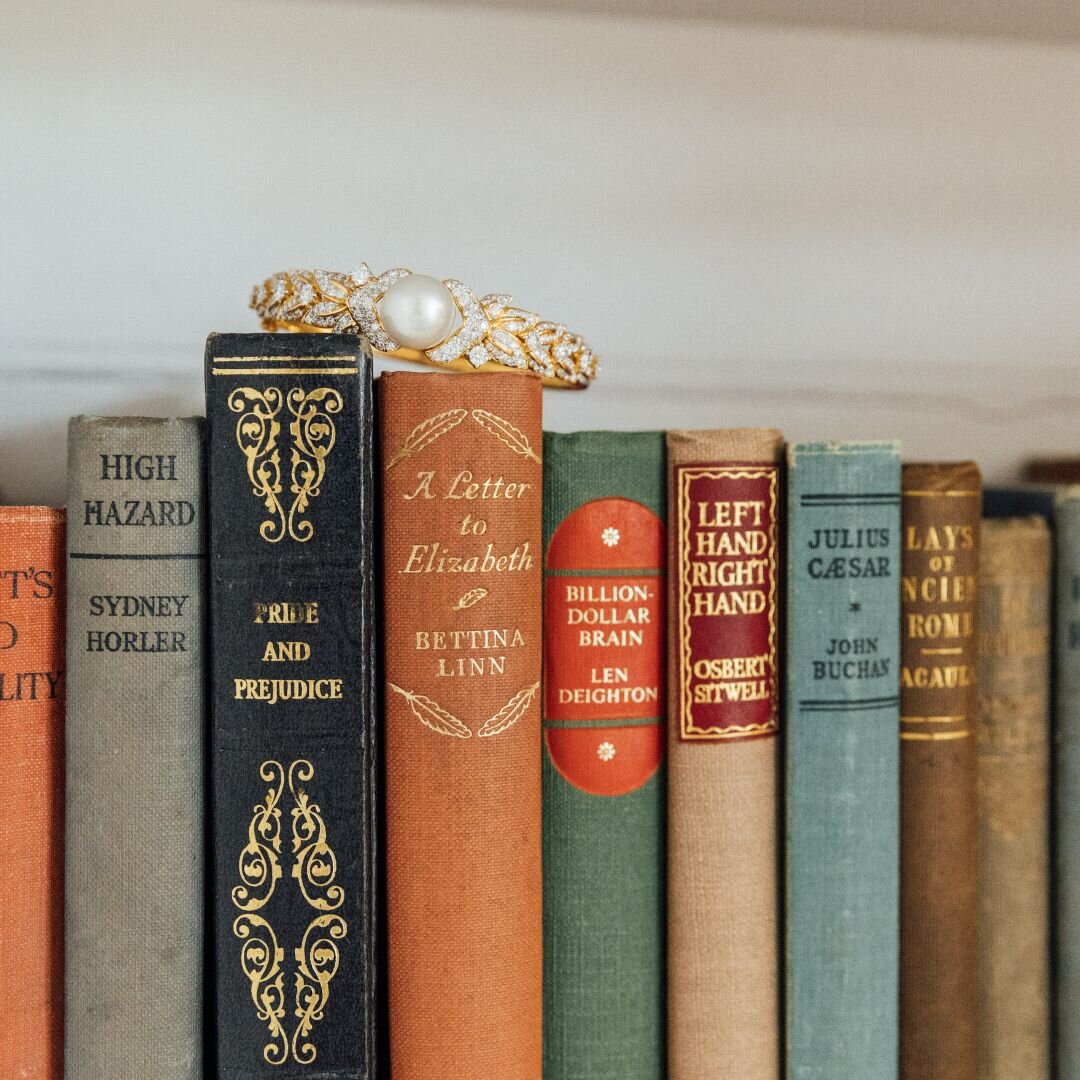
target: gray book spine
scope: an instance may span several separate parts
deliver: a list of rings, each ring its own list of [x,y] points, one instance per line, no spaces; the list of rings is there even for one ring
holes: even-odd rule
[[[1056,835],[1055,842],[1057,927],[1057,1036],[1056,1063],[1058,1080],[1080,1080],[1080,880],[1080,487],[1062,490],[1056,501],[1057,593],[1056,618]]]
[[[66,958],[65,1075],[71,1080],[195,1080],[201,1075],[203,915],[203,439],[200,419],[75,418],[70,422],[68,453],[68,661],[65,944]]]

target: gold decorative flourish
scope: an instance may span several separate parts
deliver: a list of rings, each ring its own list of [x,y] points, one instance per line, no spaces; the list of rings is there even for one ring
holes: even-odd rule
[[[314,525],[304,517],[312,499],[319,495],[326,468],[325,462],[336,441],[336,431],[332,416],[343,409],[343,400],[339,392],[329,387],[321,387],[307,391],[297,387],[289,390],[287,396],[275,385],[260,391],[251,387],[239,387],[230,394],[228,404],[231,411],[241,414],[237,422],[236,439],[247,461],[247,471],[254,495],[260,498],[271,516],[259,526],[260,537],[270,543],[277,543],[287,536],[302,544],[314,536]],[[294,419],[288,423],[292,444],[290,460],[290,491],[292,499],[287,511],[282,500],[283,478],[278,440],[281,429],[279,415],[284,401]]]
[[[457,611],[468,609],[483,600],[488,594],[488,590],[482,587],[478,587],[468,591],[460,597],[450,610]]]
[[[259,533],[263,540],[275,544],[287,534],[286,514],[280,498],[282,489],[280,456],[277,444],[281,426],[277,418],[283,403],[282,393],[277,387],[271,386],[262,391],[246,386],[233,390],[228,399],[229,410],[240,414],[236,427],[236,440],[246,459],[247,473],[254,495],[261,499],[271,518],[259,525]]]
[[[398,453],[385,465],[385,471],[388,471],[401,461],[418,453],[437,439],[451,430],[467,418],[468,412],[464,409],[451,409],[422,421],[410,432]]]
[[[472,733],[469,727],[428,697],[405,690],[395,684],[387,683],[389,687],[405,699],[412,713],[423,725],[440,734],[462,738],[470,738]]]
[[[314,534],[314,527],[310,520],[298,518],[307,511],[310,500],[318,496],[325,473],[325,461],[336,442],[336,430],[332,417],[343,409],[343,400],[340,392],[328,387],[320,387],[306,392],[300,387],[290,390],[287,399],[288,407],[294,418],[288,427],[293,439],[290,491],[294,497],[288,513],[288,530],[290,537],[298,542],[307,542]]]
[[[526,456],[537,463],[542,464],[541,459],[534,451],[526,435],[510,422],[486,410],[478,409],[473,409],[471,414],[474,421],[486,431],[493,435],[516,453]]]
[[[279,947],[275,933],[269,922],[259,915],[248,913],[237,916],[233,924],[233,933],[243,941],[241,949],[241,967],[249,982],[250,993],[258,1018],[265,1023],[270,1034],[270,1041],[263,1047],[263,1058],[269,1065],[280,1065],[287,1061],[290,1053],[290,1042],[282,1022],[285,1014],[285,998],[282,968],[283,950]]]
[[[286,784],[294,805],[291,810],[293,866],[290,872],[308,906],[325,913],[343,905],[346,891],[334,881],[337,871],[336,856],[327,842],[327,831],[319,805],[312,802],[304,785],[315,776],[315,767],[308,759],[296,759],[286,769],[277,761],[263,761],[258,775],[272,786],[257,806],[248,828],[248,841],[238,861],[243,884],[232,889],[232,903],[242,911],[233,922],[233,934],[241,940],[240,962],[258,1018],[268,1027],[269,1039],[263,1049],[263,1059],[272,1066],[282,1065],[291,1057],[301,1065],[311,1064],[318,1052],[310,1037],[314,1024],[323,1019],[331,982],[341,964],[337,942],[349,931],[346,921],[338,914],[318,914],[306,928],[300,946],[291,951],[296,963],[294,1016],[298,1019],[291,1038],[285,1028],[284,951],[269,920],[254,912],[268,902],[282,873],[279,857],[281,850],[281,800]]]
[[[331,983],[340,966],[340,954],[337,941],[347,936],[347,923],[337,914],[325,914],[315,917],[305,931],[301,945],[295,952],[297,967],[295,979],[295,1015],[298,1019],[291,1041],[293,1059],[300,1065],[312,1064],[317,1056],[317,1047],[307,1039],[314,1024],[323,1019]]]
[[[512,727],[524,714],[532,702],[541,684],[537,682],[518,692],[497,712],[484,723],[477,732],[478,737],[488,737],[498,735]]]
[[[281,850],[281,812],[278,805],[282,794],[285,776],[281,763],[271,760],[263,762],[260,768],[260,777],[271,785],[263,799],[253,807],[253,815],[248,826],[248,841],[238,857],[239,871],[242,884],[235,886],[231,893],[233,904],[242,911],[249,912],[259,910],[268,902],[282,873],[279,858]],[[251,890],[259,890],[255,896]]]
[[[292,762],[288,775],[288,785],[295,804],[291,812],[293,838],[292,847],[295,857],[291,872],[309,906],[322,911],[331,911],[341,906],[345,897],[344,887],[335,883],[337,871],[336,855],[327,842],[327,830],[319,805],[311,801],[307,792],[301,785],[313,778],[315,770],[310,761],[301,759]]]

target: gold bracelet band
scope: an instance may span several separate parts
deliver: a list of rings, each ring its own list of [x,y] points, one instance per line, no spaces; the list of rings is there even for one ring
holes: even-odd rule
[[[564,327],[511,304],[510,294],[489,294],[479,298],[461,282],[451,279],[442,281],[398,267],[376,275],[364,263],[351,273],[297,270],[276,274],[254,288],[251,303],[266,330],[292,332],[341,332],[362,334],[376,352],[441,368],[461,371],[504,369],[539,374],[545,385],[566,388],[586,388],[599,372],[598,360],[584,340]]]

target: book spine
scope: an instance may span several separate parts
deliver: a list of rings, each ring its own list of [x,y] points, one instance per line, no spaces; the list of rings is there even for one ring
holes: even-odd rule
[[[1080,487],[1061,490],[1055,504],[1056,548],[1056,599],[1055,776],[1054,841],[1056,929],[1056,996],[1055,1063],[1057,1080],[1080,1080]]]
[[[0,1057],[6,1074],[24,1080],[61,1080],[63,1073],[63,859],[65,647],[64,638],[65,511],[39,507],[0,507],[0,714],[5,719],[0,756],[0,844],[5,854],[0,886],[0,984],[13,989],[5,1022],[0,1028]]]
[[[978,573],[981,478],[975,464],[905,464],[902,475],[903,573],[901,595],[901,853],[900,1072],[903,1080],[975,1080],[978,1069],[979,988],[977,762],[976,754]]]
[[[786,958],[786,1075],[793,1080],[828,1080],[848,1076],[869,1080],[896,1080],[899,936],[899,784],[900,460],[898,443],[799,443],[788,450],[788,527],[786,719]]]
[[[780,469],[781,435],[774,430],[668,432],[669,645],[668,1008],[668,1061],[671,1080],[777,1080],[779,1069],[777,779],[779,584]]]
[[[383,491],[388,924],[391,1072],[396,1080],[540,1080],[542,1065],[542,920],[540,726],[542,541],[541,383],[534,377],[508,373],[440,374],[389,373],[380,378],[381,479]]]
[[[981,1080],[1049,1080],[1049,808],[1050,575],[1051,534],[1044,518],[1032,517],[982,521],[980,570],[978,761],[980,833]]]
[[[544,1080],[656,1080],[664,1074],[665,775],[662,763],[665,743],[665,462],[663,433],[582,432],[544,435],[545,651],[543,793],[544,928]]]
[[[376,769],[372,595],[373,494],[371,361],[354,335],[211,335],[206,346],[210,534],[211,714],[211,823],[215,1074],[225,1080],[293,1080],[316,1075],[323,1080],[372,1080],[376,1075],[376,919],[375,820]]]
[[[161,1080],[193,1080],[201,1076],[203,920],[203,591],[204,545],[202,424],[198,419],[76,418],[69,424],[68,471],[67,657],[68,663],[66,847],[66,1075],[85,1080],[146,1076]]]

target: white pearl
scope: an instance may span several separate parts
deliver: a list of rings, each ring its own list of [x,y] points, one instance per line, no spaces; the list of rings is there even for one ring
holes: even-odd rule
[[[426,350],[440,343],[450,336],[458,319],[458,311],[452,295],[440,280],[426,275],[412,274],[389,286],[377,306],[379,319],[387,333],[402,346],[418,350]]]

